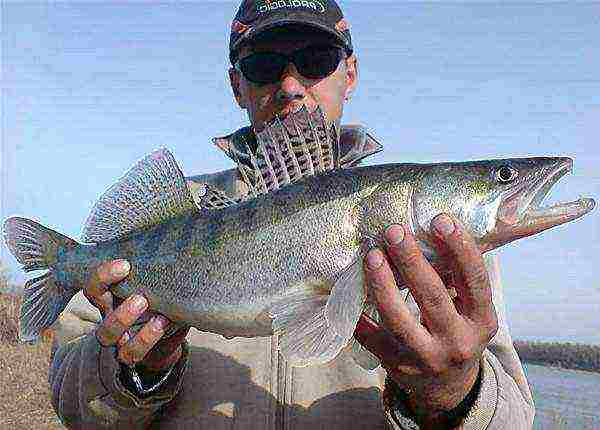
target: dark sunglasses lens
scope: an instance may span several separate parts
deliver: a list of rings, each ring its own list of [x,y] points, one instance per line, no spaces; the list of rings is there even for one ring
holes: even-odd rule
[[[259,84],[270,84],[278,81],[285,68],[288,60],[283,56],[271,53],[256,53],[258,54],[253,54],[240,60],[240,68],[245,77],[250,81]]]
[[[307,78],[312,79],[321,79],[327,77],[336,70],[342,57],[342,52],[340,48],[332,47],[308,47],[308,48],[298,51],[295,56],[295,61],[300,73]]]

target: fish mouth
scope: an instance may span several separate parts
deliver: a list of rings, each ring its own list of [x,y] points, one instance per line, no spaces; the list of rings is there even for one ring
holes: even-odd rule
[[[595,208],[595,199],[587,198],[581,198],[577,200],[546,206],[540,206],[550,190],[562,177],[573,171],[573,160],[569,158],[559,158],[556,163],[533,172],[521,179],[501,195],[501,201],[498,212],[496,229],[485,248],[493,249],[520,238],[533,235],[548,229],[574,220],[583,216]]]

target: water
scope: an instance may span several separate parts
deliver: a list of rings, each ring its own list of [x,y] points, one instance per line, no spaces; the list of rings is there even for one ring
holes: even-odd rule
[[[575,429],[588,430],[600,430],[600,374],[595,373],[561,369],[529,364],[523,364],[532,391],[536,407],[536,417],[534,425],[535,430]]]

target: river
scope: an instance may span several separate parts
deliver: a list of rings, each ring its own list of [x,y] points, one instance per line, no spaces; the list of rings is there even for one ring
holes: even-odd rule
[[[534,426],[534,430],[553,430],[557,429],[580,430],[600,430],[600,374],[596,373],[555,368],[525,363],[524,368],[533,394],[536,407],[536,416]]]

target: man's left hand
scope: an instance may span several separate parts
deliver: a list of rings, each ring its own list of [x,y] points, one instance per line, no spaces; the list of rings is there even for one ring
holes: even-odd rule
[[[432,230],[437,242],[438,253],[442,255],[452,276],[440,276],[423,255],[409,229],[394,224],[384,231],[388,257],[413,296],[421,312],[421,323],[411,314],[395,281],[394,274],[384,253],[377,248],[370,250],[365,259],[367,285],[376,301],[384,328],[374,324],[363,316],[359,322],[355,335],[359,342],[378,357],[391,378],[409,394],[410,406],[415,414],[427,422],[433,422],[446,411],[454,409],[468,394],[477,380],[482,353],[498,329],[497,316],[492,302],[491,287],[481,252],[470,234],[454,219],[442,213],[431,222]],[[453,300],[447,290],[455,287],[457,295]]]

